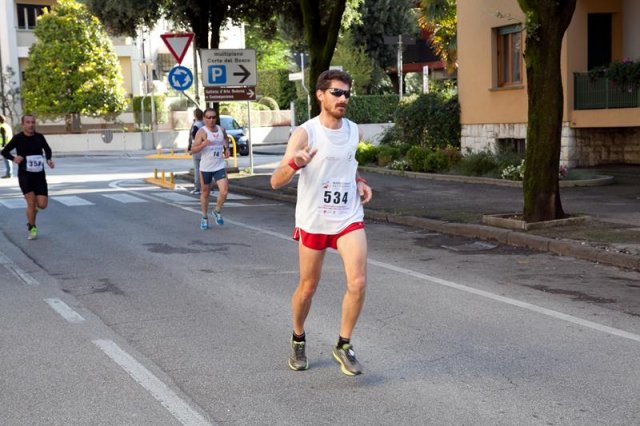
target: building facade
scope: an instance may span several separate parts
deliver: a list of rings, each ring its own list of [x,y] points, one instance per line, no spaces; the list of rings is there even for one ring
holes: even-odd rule
[[[29,48],[36,40],[34,32],[37,17],[42,14],[43,10],[55,4],[55,0],[0,0],[0,55],[3,71],[10,66],[15,72],[15,83],[20,86],[22,75],[28,61]],[[131,37],[111,37],[114,47],[119,59],[125,91],[131,96],[141,94],[143,74],[140,69],[141,57],[140,46]]]
[[[563,40],[561,63],[564,101],[561,162],[570,167],[586,167],[612,163],[640,164],[640,93],[635,85],[622,85],[610,80],[606,75],[597,75],[590,71],[617,61],[640,61],[640,0],[577,0],[576,10]],[[526,142],[527,116],[527,98],[526,75],[523,57],[525,42],[524,15],[516,0],[458,0],[458,77],[462,132],[462,147],[474,151],[495,150],[504,145],[523,152]]]

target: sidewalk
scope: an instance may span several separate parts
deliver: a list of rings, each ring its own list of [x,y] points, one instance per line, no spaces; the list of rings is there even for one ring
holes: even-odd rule
[[[465,182],[444,180],[442,175],[435,176],[437,180],[426,174],[416,177],[388,174],[393,172],[387,169],[361,168],[361,175],[367,179],[374,192],[373,200],[364,207],[367,219],[405,225],[448,234],[494,241],[591,261],[640,271],[640,166],[611,166],[597,169],[598,174],[614,176],[613,183],[601,186],[573,187],[563,187],[560,191],[564,212],[570,215],[586,215],[590,217],[587,221],[577,224],[525,231],[517,231],[484,225],[481,216],[489,214],[521,213],[523,205],[522,188],[480,183],[481,179],[468,178]],[[269,184],[270,170],[258,170],[254,176],[231,175],[230,186],[231,191],[295,203],[297,177],[287,187],[272,191]]]

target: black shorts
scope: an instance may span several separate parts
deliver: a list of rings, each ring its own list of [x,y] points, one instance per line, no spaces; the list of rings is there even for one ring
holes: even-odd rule
[[[21,189],[23,194],[33,192],[38,195],[48,196],[48,187],[45,174],[44,172],[33,173],[31,172],[19,171],[18,177],[19,185]]]

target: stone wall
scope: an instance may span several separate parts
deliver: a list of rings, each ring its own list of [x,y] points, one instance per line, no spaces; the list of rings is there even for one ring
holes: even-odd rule
[[[588,167],[603,164],[640,164],[640,128],[636,127],[630,128],[604,128],[588,129],[586,128],[574,129],[576,144],[576,155],[577,165],[583,167]]]
[[[572,168],[579,167],[591,167],[603,164],[640,164],[640,128],[571,128],[566,121],[562,127],[560,163]],[[494,151],[497,139],[506,138],[526,139],[526,123],[519,124],[490,124],[462,125],[461,145],[463,153],[470,149],[473,153],[488,149]]]
[[[473,152],[479,152],[487,149],[493,151],[495,150],[496,139],[507,138],[526,139],[526,123],[518,123],[514,124],[485,124],[463,125],[461,131],[461,145],[463,153],[469,149]]]

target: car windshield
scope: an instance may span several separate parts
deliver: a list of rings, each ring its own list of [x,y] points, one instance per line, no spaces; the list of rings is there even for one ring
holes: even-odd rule
[[[221,116],[220,118],[220,122],[222,126],[225,130],[229,130],[240,129],[241,127],[232,117],[226,116]]]

